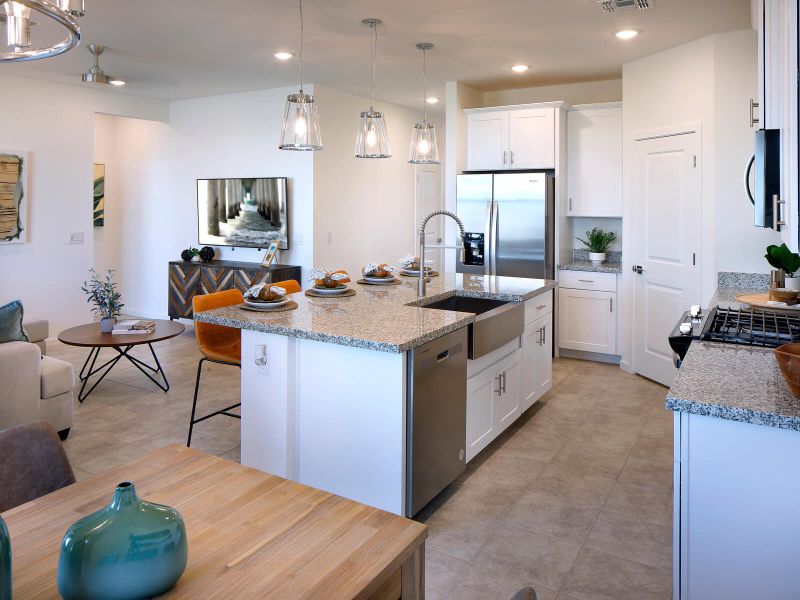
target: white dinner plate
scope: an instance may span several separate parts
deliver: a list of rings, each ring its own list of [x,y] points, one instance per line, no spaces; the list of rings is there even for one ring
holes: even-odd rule
[[[380,277],[362,276],[363,280],[372,283],[390,283],[397,279],[393,276],[385,277]]]
[[[273,308],[282,306],[286,304],[291,301],[291,298],[285,297],[284,299],[277,301],[255,301],[247,299],[244,300],[245,304],[252,307],[257,308]]]
[[[345,284],[341,284],[335,288],[328,288],[315,286],[311,289],[320,294],[331,295],[338,295],[346,292],[349,288]]]

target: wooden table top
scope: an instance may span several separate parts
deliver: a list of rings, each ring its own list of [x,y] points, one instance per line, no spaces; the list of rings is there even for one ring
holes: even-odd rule
[[[3,513],[11,537],[14,598],[59,598],[56,577],[60,544],[65,531],[74,521],[107,505],[118,482],[133,480],[140,498],[178,508],[186,523],[189,545],[189,560],[183,576],[165,598],[365,598],[380,593],[405,560],[422,549],[428,528],[420,523],[189,448],[173,445],[151,452],[136,461],[72,485]]]
[[[185,331],[185,325],[175,321],[155,319],[156,328],[151,334],[113,334],[100,332],[99,323],[85,324],[68,329],[59,333],[58,339],[68,345],[87,347],[100,347],[129,346],[157,342],[178,336]]]

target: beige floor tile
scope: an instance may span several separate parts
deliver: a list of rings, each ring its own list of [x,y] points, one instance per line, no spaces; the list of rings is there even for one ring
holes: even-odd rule
[[[626,516],[640,519],[665,526],[671,526],[673,519],[673,497],[671,489],[662,489],[636,483],[629,483],[619,480],[612,490],[604,506],[604,510]]]
[[[447,600],[510,600],[511,596],[520,589],[532,585],[531,581],[503,571],[496,571],[477,565],[469,564],[464,566],[456,573],[456,581],[446,596]],[[546,589],[541,586],[535,586],[539,600],[554,600],[557,594],[555,590]]]
[[[655,524],[636,518],[613,513],[603,510],[599,515],[586,542],[586,547],[655,567],[664,567],[672,569],[672,527]]]
[[[474,562],[496,571],[509,572],[532,582],[534,587],[542,586],[557,590],[560,589],[581,548],[580,543],[533,533],[516,528],[512,529],[499,527],[481,549]]]
[[[631,450],[624,447],[611,449],[592,442],[575,441],[564,446],[549,463],[555,467],[576,473],[584,473],[614,479],[619,476],[625,464]]]
[[[672,595],[672,573],[670,568],[656,568],[584,547],[579,555],[562,589],[562,593],[576,600],[669,600]]]

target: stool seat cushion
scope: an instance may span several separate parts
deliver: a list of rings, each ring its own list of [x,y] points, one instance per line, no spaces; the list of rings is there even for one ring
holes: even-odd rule
[[[72,364],[49,356],[43,356],[41,365],[42,369],[41,380],[41,399],[49,399],[72,390],[74,386],[74,370]]]
[[[200,345],[199,349],[206,358],[234,364],[240,364],[241,358],[241,343],[240,339],[236,339],[224,344],[219,343],[212,348],[204,345]]]

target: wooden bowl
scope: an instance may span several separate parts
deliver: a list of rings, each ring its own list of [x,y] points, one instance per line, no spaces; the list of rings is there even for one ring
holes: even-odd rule
[[[774,350],[775,357],[781,371],[793,395],[800,398],[800,343],[790,343],[780,346]]]
[[[791,290],[785,289],[769,289],[769,300],[773,301],[782,302],[792,301],[797,299],[800,295],[800,291]]]

